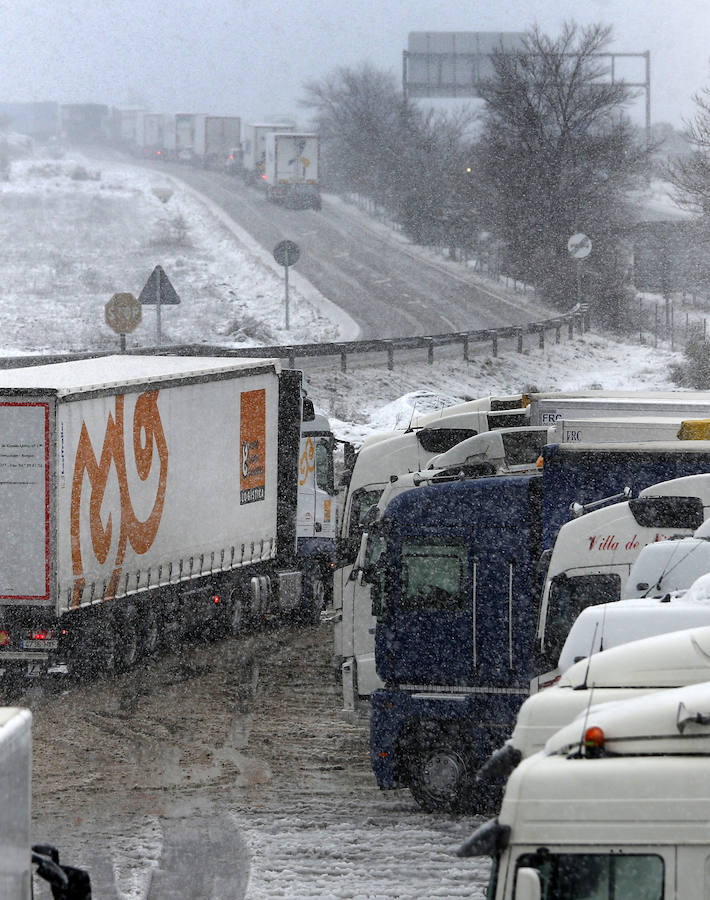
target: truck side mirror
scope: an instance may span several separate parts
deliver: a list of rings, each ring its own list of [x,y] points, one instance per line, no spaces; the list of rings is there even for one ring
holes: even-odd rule
[[[539,873],[537,869],[529,867],[522,867],[517,870],[515,885],[515,896],[516,900],[541,900],[541,885]]]

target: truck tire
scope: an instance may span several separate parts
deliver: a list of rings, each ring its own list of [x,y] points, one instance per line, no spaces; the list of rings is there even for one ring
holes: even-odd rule
[[[414,798],[421,808],[429,812],[470,812],[475,808],[474,795],[476,766],[474,753],[470,741],[455,723],[441,723],[434,722],[421,724],[407,743],[406,752],[408,759],[409,787]]]
[[[148,657],[155,655],[158,651],[160,646],[160,628],[157,614],[153,605],[149,602],[144,605],[141,614],[141,655]]]
[[[112,623],[107,615],[100,615],[104,610],[92,610],[91,620],[84,625],[81,632],[81,639],[75,647],[72,668],[78,670],[80,675],[87,675],[91,677],[110,677],[115,674],[117,666],[116,633]]]
[[[140,657],[141,647],[141,639],[138,610],[134,603],[129,603],[114,614],[116,642],[117,668],[121,671],[126,671],[132,668]]]
[[[228,611],[229,615],[229,631],[232,636],[239,636],[249,629],[250,621],[250,604],[244,593],[241,589],[236,589],[231,592]]]

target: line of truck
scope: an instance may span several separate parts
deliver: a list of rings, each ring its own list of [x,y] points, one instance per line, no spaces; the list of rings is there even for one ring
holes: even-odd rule
[[[330,596],[336,519],[332,456],[334,443],[326,418],[316,415],[298,371],[281,369],[279,361],[202,357],[117,355],[0,371],[0,515],[3,537],[0,549],[0,668],[6,675],[93,674],[129,668],[141,657],[211,634],[237,634],[249,626],[285,617],[316,620]]]
[[[370,695],[371,761],[380,787],[408,786],[421,805],[429,809],[466,807],[476,802],[475,771],[512,731],[517,711],[529,692],[531,679],[557,664],[561,646],[578,613],[588,604],[619,600],[622,578],[645,542],[691,533],[706,517],[710,445],[707,440],[648,441],[654,411],[662,434],[673,418],[677,434],[705,435],[710,402],[708,394],[602,395],[582,397],[543,395],[521,398],[490,398],[414,421],[401,433],[372,439],[363,447],[352,468],[341,527],[339,569],[336,575],[336,645],[342,670],[345,707],[351,710]],[[564,419],[584,422],[594,408],[608,418],[595,425],[598,444],[546,443],[545,429]],[[545,592],[544,550],[553,550],[567,527],[567,535],[553,571],[557,592]],[[498,435],[469,433],[491,425],[497,404],[504,405],[502,424],[529,423],[502,429]],[[569,532],[586,519],[591,532],[582,540]],[[615,440],[626,416],[626,443],[602,443],[611,436]],[[633,529],[620,543],[608,523]],[[597,508],[566,524],[574,513]],[[634,438],[634,428],[643,428],[640,441]]]

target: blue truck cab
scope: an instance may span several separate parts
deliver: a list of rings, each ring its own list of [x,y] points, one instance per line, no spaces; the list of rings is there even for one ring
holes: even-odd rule
[[[542,552],[553,545],[558,529],[571,518],[573,504],[598,506],[661,481],[710,470],[710,441],[680,441],[595,445],[546,445],[542,452],[542,467],[535,472],[479,477],[456,476],[396,495],[367,530],[359,558],[362,582],[370,584],[374,615],[376,668],[384,687],[371,695],[371,763],[380,788],[407,787],[425,810],[468,810],[496,802],[502,783],[476,787],[476,770],[511,734],[519,707],[528,694],[531,678],[554,667],[569,629],[584,606],[619,598],[613,590],[606,599],[585,591],[563,592],[550,610],[539,610],[543,577]]]
[[[373,611],[377,618],[375,643],[378,672],[386,687],[373,693],[371,707],[371,762],[380,788],[408,786],[421,806],[430,810],[468,808],[473,802],[476,769],[505,740],[512,729],[519,706],[528,694],[540,584],[536,566],[542,549],[541,518],[542,476],[535,473],[459,480],[406,492],[394,498],[367,533],[361,578],[372,585]]]

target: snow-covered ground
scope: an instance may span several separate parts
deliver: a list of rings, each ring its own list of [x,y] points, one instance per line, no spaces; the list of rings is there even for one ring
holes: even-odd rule
[[[283,330],[283,284],[272,258],[200,197],[166,175],[115,162],[98,165],[80,157],[14,162],[9,182],[0,183],[0,240],[0,354],[118,348],[118,338],[104,323],[104,305],[115,291],[138,293],[156,263],[163,266],[182,299],[181,305],[162,310],[164,343],[197,341],[253,344],[352,338],[354,325],[335,311],[303,280],[293,282],[290,333]],[[321,819],[309,809],[307,797],[276,812],[266,807],[263,814],[237,812],[234,816],[253,856],[248,898],[346,897],[353,898],[482,896],[487,864],[455,859],[453,851],[470,824],[420,814],[408,799],[380,797],[368,781],[373,798],[369,807],[356,797],[350,807],[334,799]],[[532,337],[522,353],[503,346],[495,359],[488,348],[477,348],[470,362],[444,355],[433,363],[396,360],[394,370],[353,360],[344,374],[338,364],[309,373],[310,391],[317,406],[330,416],[338,436],[359,441],[369,432],[402,425],[416,411],[431,410],[472,397],[537,389],[611,388],[669,389],[669,366],[680,358],[676,352],[619,342],[592,332],[540,348]],[[145,868],[156,823],[148,816],[144,828],[120,836],[126,846],[119,855]],[[128,339],[128,349],[155,343],[155,313],[149,306],[139,327]],[[127,900],[143,900],[145,872],[134,881],[127,877],[121,895]],[[67,830],[78,842],[94,826],[74,819]]]

